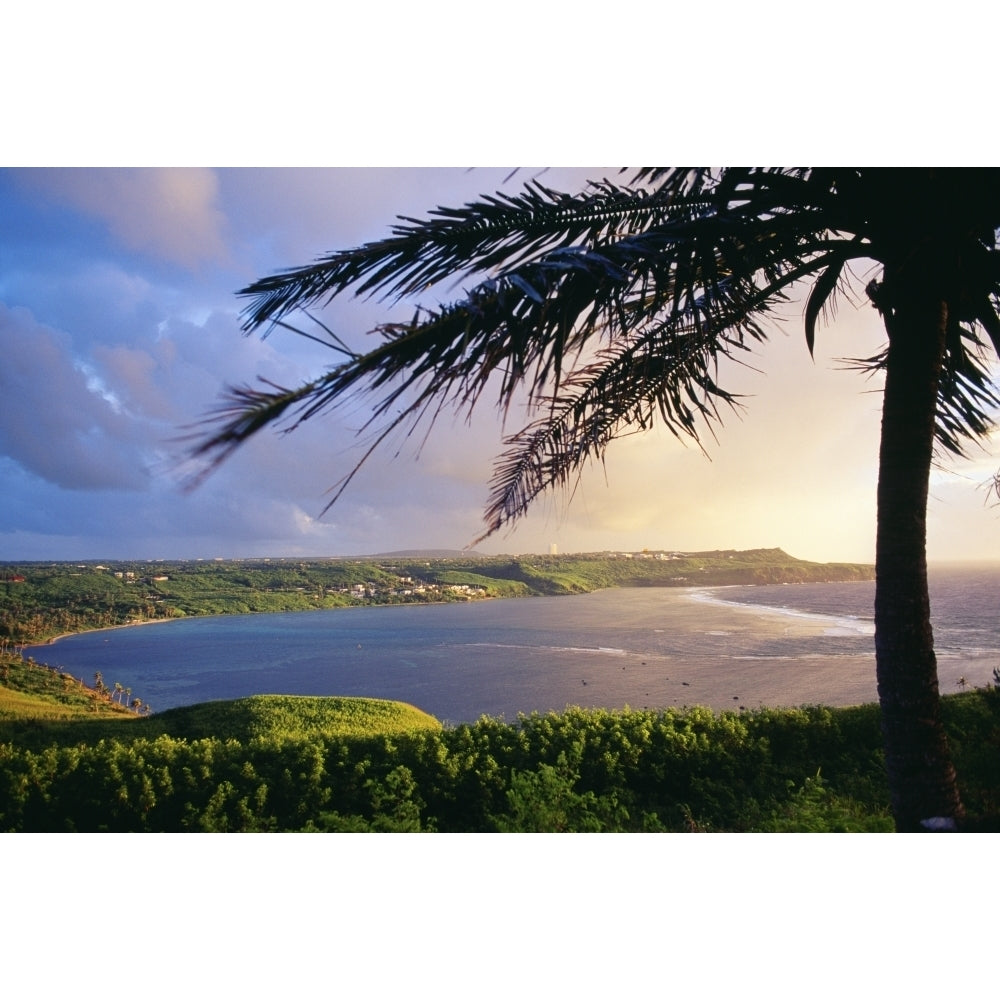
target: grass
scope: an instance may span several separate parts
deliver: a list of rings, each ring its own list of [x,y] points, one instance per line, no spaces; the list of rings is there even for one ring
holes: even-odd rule
[[[364,698],[261,695],[234,700],[211,702],[168,710],[142,721],[149,724],[143,735],[164,734],[176,737],[203,738],[208,736],[245,741],[256,739],[302,740],[315,738],[330,739],[348,739],[381,735],[396,736],[441,729],[441,723],[432,716],[410,705],[393,701]]]
[[[19,721],[69,721],[97,717],[128,721],[136,718],[125,706],[96,697],[98,693],[70,675],[42,664],[36,664],[33,659],[22,660],[18,655],[0,653],[0,724],[15,724]]]
[[[234,700],[207,702],[141,717],[116,702],[100,698],[95,690],[67,675],[10,655],[0,657],[6,680],[0,682],[0,741],[36,748],[52,744],[95,743],[102,739],[130,740],[151,739],[161,735],[190,739],[209,738],[246,740],[264,738],[272,739],[345,738],[378,735],[398,735],[441,728],[440,721],[412,706],[399,702],[365,698],[286,696],[257,696]]]

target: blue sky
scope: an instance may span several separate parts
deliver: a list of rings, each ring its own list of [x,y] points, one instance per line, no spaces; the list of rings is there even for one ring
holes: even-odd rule
[[[491,463],[501,446],[502,427],[487,405],[472,422],[442,420],[418,456],[414,446],[375,455],[339,503],[321,518],[327,490],[357,459],[363,410],[349,408],[283,436],[265,431],[193,492],[182,490],[177,437],[211,409],[225,385],[263,378],[290,385],[321,371],[334,357],[309,341],[281,331],[264,340],[240,335],[238,289],[257,277],[385,234],[397,214],[417,214],[499,188],[509,169],[7,169],[0,171],[0,465],[5,486],[0,502],[0,560],[363,554],[405,548],[461,548],[479,534]],[[588,470],[572,502],[554,493],[518,527],[479,546],[489,552],[658,548],[698,549],[779,546],[802,558],[871,560],[873,553],[875,469],[879,419],[879,383],[840,369],[837,359],[872,354],[883,340],[876,316],[865,302],[842,301],[835,321],[821,330],[814,362],[803,344],[800,304],[792,304],[771,340],[728,383],[747,396],[745,412],[728,417],[715,442],[707,440],[710,459],[661,432],[627,438],[611,448],[605,467]],[[998,454],[985,452],[972,462],[950,463],[933,478],[928,551],[934,559],[1000,558],[1000,520],[981,486],[1000,462]],[[324,314],[338,332],[356,342],[390,307],[378,302],[344,298]],[[610,168],[547,171],[546,183],[573,190],[587,177],[611,176]],[[506,186],[520,187],[535,171],[522,168]],[[431,305],[449,295],[435,288]]]

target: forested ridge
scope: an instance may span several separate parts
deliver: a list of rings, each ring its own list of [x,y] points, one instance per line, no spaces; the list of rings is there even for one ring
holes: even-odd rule
[[[872,580],[872,566],[842,563],[814,563],[793,558],[779,549],[754,550],[681,553],[665,550],[571,555],[467,556],[441,559],[403,554],[384,557],[327,559],[266,559],[0,564],[0,649],[41,642],[72,632],[197,615],[240,614],[398,603],[424,603],[582,593],[615,586],[662,586],[667,587]]]

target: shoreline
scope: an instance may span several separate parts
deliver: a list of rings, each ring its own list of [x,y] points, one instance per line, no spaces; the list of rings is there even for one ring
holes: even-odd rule
[[[27,643],[23,646],[24,650],[44,649],[64,639],[110,631],[150,625],[161,625],[179,622],[215,618],[226,619],[267,615],[306,614],[317,612],[334,612],[342,610],[356,610],[371,608],[442,606],[478,603],[488,601],[520,600],[533,598],[546,595],[526,595],[522,597],[487,597],[466,601],[421,601],[379,604],[338,605],[330,607],[306,608],[292,608],[280,610],[237,612],[216,612],[203,614],[193,613],[176,617],[148,619],[107,626],[81,629],[77,631],[61,633],[40,641]],[[569,594],[559,596],[581,596]]]
[[[707,592],[747,587],[766,586],[770,584],[687,584],[656,587],[645,586],[622,586],[600,587],[588,591],[555,595],[533,594],[504,597],[487,597],[464,601],[421,601],[390,603],[343,605],[307,609],[295,608],[273,611],[256,611],[227,613],[187,614],[177,617],[145,620],[62,633],[37,643],[25,644],[24,651],[45,649],[63,639],[148,625],[216,618],[225,619],[244,617],[250,618],[262,615],[281,615],[386,608],[448,606],[550,598],[581,597],[606,591],[625,590],[663,590],[680,596],[688,603],[753,614],[773,622],[784,621],[790,625],[797,618],[799,627],[806,627],[807,618],[833,618],[822,613],[796,615],[780,608],[736,602],[713,596]],[[871,581],[834,581],[824,584],[858,583]],[[811,628],[816,629],[820,626],[814,621]]]
[[[704,587],[610,588],[576,595],[576,602],[541,596],[547,607],[528,613],[537,602],[463,602],[444,617],[404,611],[408,604],[353,606],[353,621],[332,628],[312,674],[296,674],[286,645],[273,658],[262,649],[257,663],[255,633],[262,613],[282,618],[292,612],[261,612],[139,621],[89,631],[109,631],[141,625],[209,618],[228,623],[226,646],[248,642],[236,668],[227,665],[222,646],[196,666],[186,652],[174,667],[168,667],[174,632],[149,640],[128,640],[146,646],[141,658],[142,677],[131,672],[126,679],[162,710],[181,704],[266,693],[388,698],[412,703],[443,720],[474,721],[475,717],[561,710],[570,705],[601,708],[662,708],[702,705],[716,711],[819,704],[842,706],[877,702],[873,643],[858,635],[851,649],[806,651],[813,637],[830,636],[831,616],[819,614],[810,620],[777,608],[704,598]],[[943,694],[988,682],[995,655],[957,649],[938,657],[939,685]],[[453,692],[441,666],[450,657],[459,673],[472,664],[484,681],[472,704]],[[101,652],[108,640],[94,639],[81,661],[62,670],[87,677],[88,670],[130,671],[141,662],[116,666]],[[373,606],[404,613],[407,648],[396,651],[384,629],[364,611]],[[215,684],[237,683],[237,693],[207,689],[193,700],[176,697],[204,669],[220,675]],[[485,628],[464,636],[462,621]],[[471,618],[463,612],[470,604],[483,605]],[[154,650],[159,641],[166,643],[161,658]],[[456,602],[435,602],[442,612]],[[385,691],[372,689],[386,680],[391,684]],[[310,611],[295,610],[296,617],[310,618]],[[412,675],[402,667],[427,667]],[[568,638],[546,634],[565,629]],[[453,631],[436,638],[442,626]],[[633,632],[636,641],[620,641]],[[624,603],[613,594],[628,595]]]
[[[311,608],[290,608],[278,610],[198,613],[185,613],[179,617],[157,618],[59,633],[46,639],[25,644],[24,649],[40,649],[70,637],[148,625],[154,625],[180,621],[218,617],[225,618],[274,614],[278,615],[319,611],[357,610],[364,608],[444,606],[456,604],[474,604],[482,602],[527,600],[549,597],[577,597],[606,590],[663,590],[682,593],[689,596],[707,591],[773,585],[766,583],[749,583],[721,584],[699,583],[651,585],[643,584],[621,584],[560,594],[546,594],[542,593],[502,596],[485,596],[465,600],[409,601],[368,604],[350,604]],[[803,583],[830,584],[871,582],[862,580],[829,580],[825,581],[796,581],[786,585],[793,586]],[[726,604],[736,608],[745,607],[753,610],[753,606],[733,602],[715,601],[706,597],[704,602]]]
[[[92,634],[104,631],[110,631],[149,625],[164,624],[177,621],[182,621],[190,617],[212,617],[211,616],[187,616],[180,618],[149,619],[108,626],[103,626],[71,632],[60,633],[41,642],[25,644],[24,649],[40,649],[53,645],[60,640],[75,636]]]

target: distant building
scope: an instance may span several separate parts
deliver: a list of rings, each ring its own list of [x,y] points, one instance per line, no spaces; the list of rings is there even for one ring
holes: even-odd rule
[[[557,543],[552,542],[554,543],[550,543],[549,552],[550,555],[554,556],[558,555],[558,548]]]

